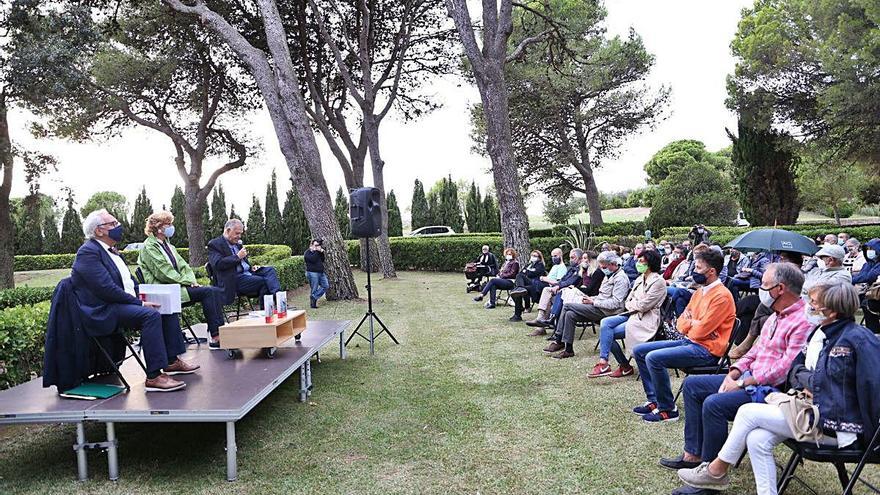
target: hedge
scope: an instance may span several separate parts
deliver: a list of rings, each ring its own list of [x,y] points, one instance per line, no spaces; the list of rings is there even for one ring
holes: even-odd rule
[[[14,260],[14,271],[26,271],[60,269],[67,269],[71,268],[76,254],[56,254],[54,255],[15,255]],[[277,245],[258,244],[246,246],[252,261],[256,264],[268,264],[291,256],[291,250],[289,246]],[[121,254],[128,265],[137,265],[138,251],[122,251]],[[189,258],[189,248],[181,248],[177,252],[185,259]]]
[[[799,233],[811,239],[831,233],[847,232],[850,236],[858,239],[863,243],[873,238],[880,238],[880,225],[846,226],[838,226],[834,223],[824,225],[808,225],[778,226],[777,228]],[[713,232],[711,240],[719,244],[724,245],[736,237],[748,231],[769,227],[711,227],[706,227]],[[661,230],[660,238],[678,241],[686,239],[691,228],[674,227]]]
[[[0,388],[7,388],[27,381],[41,373],[45,332],[47,326],[50,303],[47,301],[32,305],[19,306],[0,310]]]
[[[24,305],[32,305],[41,302],[51,300],[54,291],[54,287],[19,287],[10,289],[0,290],[0,309]]]

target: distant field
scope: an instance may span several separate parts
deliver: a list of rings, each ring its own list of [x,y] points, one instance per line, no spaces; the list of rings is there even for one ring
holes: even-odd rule
[[[14,281],[16,287],[28,286],[29,287],[54,287],[61,280],[70,275],[71,269],[58,269],[56,270],[24,271],[14,273]]]

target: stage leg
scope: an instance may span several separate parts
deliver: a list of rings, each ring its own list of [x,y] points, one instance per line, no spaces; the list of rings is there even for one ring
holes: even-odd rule
[[[227,444],[226,448],[227,466],[227,481],[237,481],[237,447],[235,437],[235,422],[229,421],[231,422],[226,422],[226,430]]]
[[[306,402],[307,398],[308,388],[307,379],[308,381],[306,366],[307,368],[308,360],[299,368],[300,380],[300,402]]]
[[[117,481],[119,477],[117,442],[115,431],[115,426],[113,422],[106,422],[107,445],[108,463],[109,479],[112,481]]]
[[[340,347],[340,358],[344,360],[346,358],[345,335],[345,330],[343,329],[340,333],[340,339],[339,337]]]
[[[85,448],[85,443],[84,423],[79,421],[76,425],[76,444],[73,446],[76,453],[77,460],[78,478],[79,481],[86,481],[88,478],[88,473],[87,458]]]

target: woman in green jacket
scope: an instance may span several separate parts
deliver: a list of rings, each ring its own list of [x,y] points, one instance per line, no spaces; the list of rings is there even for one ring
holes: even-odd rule
[[[181,284],[181,302],[201,302],[211,338],[209,344],[210,348],[219,348],[219,327],[224,324],[223,307],[222,303],[224,295],[223,289],[211,286],[200,286],[191,267],[177,252],[175,247],[167,241],[174,233],[174,217],[170,212],[162,211],[151,214],[147,219],[144,231],[147,237],[139,254],[138,263],[143,273],[145,284]]]

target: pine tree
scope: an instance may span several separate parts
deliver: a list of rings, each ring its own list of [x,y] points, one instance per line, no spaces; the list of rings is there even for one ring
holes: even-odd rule
[[[494,199],[493,195],[487,192],[487,193],[483,201],[483,219],[482,232],[501,232],[501,226],[500,211],[497,204]]]
[[[246,242],[249,244],[261,244],[265,243],[265,226],[262,208],[256,195],[252,195],[252,204],[248,215],[246,227]]]
[[[342,186],[340,186],[336,194],[334,205],[334,213],[344,239],[351,239],[350,230],[349,203],[348,198]]]
[[[142,230],[146,223],[146,219],[154,212],[153,207],[144,187],[142,187],[142,190],[135,200],[131,220],[127,226],[123,225],[124,231],[129,234],[124,236],[123,242],[142,238]],[[124,217],[116,219],[124,223]]]
[[[402,216],[393,190],[388,193],[387,198],[388,220],[388,237],[397,237],[402,236]]]
[[[57,225],[54,217],[46,215],[43,220],[43,225],[42,227],[44,240],[43,241],[43,254],[60,254],[61,240]]]
[[[172,244],[178,247],[184,247],[188,245],[187,232],[187,226],[185,208],[185,197],[181,188],[176,185],[171,201],[171,212],[175,219],[175,234],[171,239]]]
[[[295,189],[291,188],[287,194],[284,206],[283,215],[283,224],[284,240],[283,244],[290,246],[293,254],[299,254],[304,252],[308,246],[311,234],[301,201]]]
[[[43,238],[41,221],[40,206],[40,197],[35,194],[31,194],[24,198],[23,205],[24,210],[16,226],[17,254],[32,255],[44,254]]]
[[[80,215],[75,208],[72,192],[68,192],[67,209],[63,218],[61,234],[61,244],[60,251],[63,253],[76,253],[79,248],[83,243],[84,238],[83,227],[81,222]]]
[[[267,186],[265,205],[265,230],[266,228],[265,241],[268,244],[284,244],[284,237],[281,212],[279,208],[276,174],[273,169],[270,182]]]
[[[472,182],[465,201],[465,219],[467,226],[469,232],[473,233],[478,232],[482,232],[481,228],[483,223],[482,218],[482,203],[480,191],[474,182]]]
[[[430,216],[429,205],[427,201],[423,185],[421,181],[417,179],[415,181],[411,205],[411,230],[415,230],[424,226],[430,225]]]
[[[209,232],[215,232],[222,233],[225,225],[229,218],[227,214],[225,195],[221,184],[218,184],[212,195],[210,225]]]

